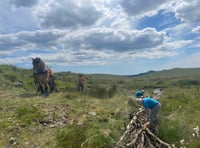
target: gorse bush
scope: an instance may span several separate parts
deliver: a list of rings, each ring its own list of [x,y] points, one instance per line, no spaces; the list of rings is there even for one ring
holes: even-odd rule
[[[94,85],[89,91],[89,95],[93,97],[100,98],[104,98],[108,97],[107,89],[104,87],[96,85]]]

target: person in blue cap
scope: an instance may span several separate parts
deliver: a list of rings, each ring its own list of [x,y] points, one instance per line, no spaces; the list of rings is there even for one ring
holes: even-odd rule
[[[144,96],[145,91],[143,90],[137,90],[135,93],[135,97],[138,98],[140,98]]]

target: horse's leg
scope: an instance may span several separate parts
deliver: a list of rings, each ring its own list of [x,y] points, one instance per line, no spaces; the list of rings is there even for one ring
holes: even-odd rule
[[[46,83],[45,86],[45,96],[48,96],[49,95],[48,90],[48,83]]]
[[[50,92],[53,92],[54,88],[54,83],[53,78],[54,77],[50,76],[49,80],[49,84],[48,82],[50,88]]]
[[[35,81],[35,85],[37,88],[37,92],[40,92],[41,91],[40,84],[36,82]]]
[[[53,74],[52,76],[51,74],[49,82],[50,92],[56,91],[57,92],[58,92],[57,88]]]
[[[37,79],[36,74],[35,73],[33,76],[34,77],[34,81],[35,85],[37,88],[37,92],[41,91],[40,86],[40,85]]]
[[[37,92],[40,92],[41,90],[40,85],[38,85],[37,88]]]
[[[41,84],[39,84],[38,89],[40,90],[41,94],[44,94],[45,92]]]

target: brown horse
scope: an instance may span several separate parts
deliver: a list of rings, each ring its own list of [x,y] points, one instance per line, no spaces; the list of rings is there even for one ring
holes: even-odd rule
[[[53,90],[57,91],[55,80],[54,75],[53,77],[53,73],[52,71],[49,67],[45,66],[45,64],[40,58],[36,57],[37,58],[32,58],[33,70],[33,74],[35,81],[36,86],[37,84],[38,90],[39,92],[40,90],[42,94],[45,94],[45,96],[48,96],[49,92],[48,91],[48,87],[50,87],[50,92],[54,91]],[[43,88],[44,85],[44,90]]]

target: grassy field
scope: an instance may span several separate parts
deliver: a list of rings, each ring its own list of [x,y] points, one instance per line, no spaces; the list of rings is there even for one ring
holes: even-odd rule
[[[136,89],[145,89],[147,95],[151,96],[153,88],[163,88],[163,92],[160,100],[162,107],[159,117],[160,123],[157,130],[157,135],[168,143],[173,144],[177,147],[185,146],[190,148],[196,148],[200,147],[200,137],[198,132],[193,129],[200,126],[200,86],[199,69],[182,69],[166,70],[161,72],[157,72],[135,77],[128,76],[102,75],[84,75],[85,79],[85,89],[81,93],[76,91],[76,84],[77,74],[69,72],[56,73],[56,81],[58,85],[59,92],[50,94],[47,98],[36,92],[34,84],[31,70],[20,69],[13,66],[0,65],[0,147],[33,148],[61,148],[96,147],[100,148],[104,147],[109,148],[113,148],[124,131],[125,125],[129,123],[129,119],[130,113],[138,108],[135,102],[133,94]]]

